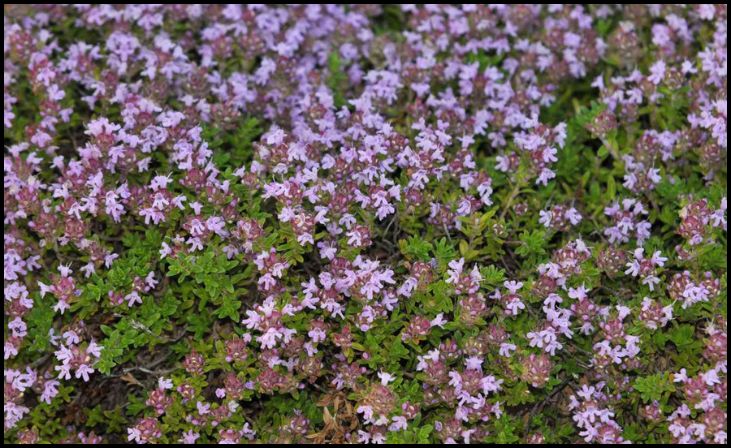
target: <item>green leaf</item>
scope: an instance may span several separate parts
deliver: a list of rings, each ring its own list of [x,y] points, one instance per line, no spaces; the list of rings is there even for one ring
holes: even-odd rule
[[[636,379],[633,385],[634,389],[640,392],[643,402],[649,402],[655,400],[659,401],[663,399],[667,400],[670,393],[676,390],[669,373],[665,372],[666,373],[659,373],[645,377]]]
[[[491,286],[495,286],[501,283],[505,280],[505,270],[494,265],[489,265],[480,269],[480,273],[483,279],[483,284]]]
[[[232,295],[223,295],[223,303],[218,309],[216,314],[219,318],[223,318],[227,317],[231,319],[235,322],[238,322],[240,319],[239,310],[241,306],[241,303],[238,298]]]
[[[692,344],[695,340],[694,336],[695,328],[691,325],[684,325],[686,324],[675,327],[669,334],[669,339],[680,349],[688,345]]]
[[[428,261],[430,252],[433,248],[432,244],[424,240],[417,235],[413,235],[407,240],[399,240],[399,246],[402,253],[409,258],[410,258],[422,261]]]
[[[519,238],[522,244],[516,248],[516,254],[526,257],[533,255],[544,255],[546,252],[544,248],[546,241],[546,231],[539,229],[529,231],[524,231]]]

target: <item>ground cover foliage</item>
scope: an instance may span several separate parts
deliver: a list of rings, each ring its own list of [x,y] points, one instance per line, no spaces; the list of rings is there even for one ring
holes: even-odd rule
[[[4,19],[4,442],[85,443],[476,443],[725,443],[727,414],[727,192],[727,5],[288,5],[6,5]]]

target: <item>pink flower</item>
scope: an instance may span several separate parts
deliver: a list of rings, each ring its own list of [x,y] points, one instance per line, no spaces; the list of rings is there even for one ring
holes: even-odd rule
[[[363,416],[366,420],[367,421],[372,420],[373,416],[373,410],[371,406],[359,406],[355,411],[359,414],[363,414]]]
[[[183,437],[180,440],[181,443],[186,444],[195,444],[195,442],[199,439],[200,435],[192,430],[183,433]]]
[[[124,298],[130,308],[135,304],[137,303],[142,304],[142,300],[137,291],[132,291],[131,293],[127,294]]]
[[[382,385],[385,386],[389,383],[397,379],[388,373],[384,372],[380,372],[379,371],[378,376],[380,378],[381,382]]]
[[[396,416],[392,417],[392,423],[389,427],[389,431],[397,431],[404,430],[408,428],[408,423],[405,417],[401,416]]]
[[[128,441],[134,441],[139,444],[140,443],[142,443],[141,434],[140,430],[134,427],[133,428],[129,428],[127,429],[128,433]]]
[[[510,281],[505,281],[504,283],[504,287],[509,290],[511,294],[517,294],[517,291],[521,289],[523,287],[523,283],[522,282]]]
[[[77,369],[75,375],[76,378],[83,378],[84,383],[89,381],[89,374],[93,373],[94,369],[89,366],[85,364],[81,364]]]
[[[46,402],[44,403],[50,404],[52,400],[58,393],[57,387],[60,385],[60,382],[55,380],[47,380],[44,384],[43,392],[41,395],[41,401]]]

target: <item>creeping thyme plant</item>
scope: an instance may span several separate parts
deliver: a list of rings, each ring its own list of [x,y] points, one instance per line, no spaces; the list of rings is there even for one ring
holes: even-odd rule
[[[4,442],[47,443],[725,443],[727,438],[727,5],[202,5],[9,5],[4,17]]]

